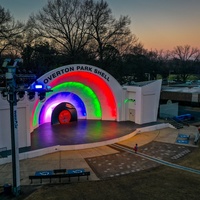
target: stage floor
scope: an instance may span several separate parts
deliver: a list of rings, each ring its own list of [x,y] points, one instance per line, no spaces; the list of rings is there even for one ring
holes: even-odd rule
[[[31,134],[31,149],[29,150],[34,150],[53,146],[58,145],[72,145],[85,144],[105,141],[110,140],[124,136],[133,132],[139,127],[143,127],[145,125],[138,125],[133,122],[129,121],[120,122],[112,121],[82,120],[78,120],[80,121],[70,123],[65,125],[52,125],[48,123],[43,124],[34,130]]]

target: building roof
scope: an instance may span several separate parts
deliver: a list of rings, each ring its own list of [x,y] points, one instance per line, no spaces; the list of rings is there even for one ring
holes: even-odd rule
[[[162,86],[161,92],[162,91],[171,92],[186,93],[200,93],[200,87],[195,87],[197,86],[193,87],[189,86],[190,87],[175,87],[177,86],[172,87]]]
[[[152,81],[148,81],[138,82],[132,81],[129,83],[124,84],[123,86],[134,86],[141,87],[147,85],[156,81],[157,80],[150,80]]]

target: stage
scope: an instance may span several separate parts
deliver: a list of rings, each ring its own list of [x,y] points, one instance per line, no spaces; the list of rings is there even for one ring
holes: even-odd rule
[[[90,120],[78,120],[80,121],[73,122],[63,125],[58,124],[56,125],[52,125],[49,123],[42,124],[31,133],[31,146],[30,150],[35,150],[49,147],[59,145],[64,146],[69,145],[73,145],[88,144],[107,141],[122,137],[135,131],[139,127],[143,127],[145,126],[138,125],[133,122],[129,121],[118,122],[114,121]]]
[[[30,133],[31,145],[26,147],[19,148],[19,152],[22,160],[28,157],[34,157],[43,155],[57,151],[74,150],[93,148],[112,144],[120,142],[130,138],[137,134],[137,130],[135,129],[145,128],[147,131],[150,127],[151,131],[153,126],[157,127],[163,127],[161,122],[153,122],[140,125],[130,121],[117,122],[115,121],[91,120],[78,120],[65,125],[61,125],[59,124],[55,125],[51,125],[51,123],[46,123],[41,125],[32,132]],[[6,158],[11,155],[11,150],[0,151],[0,157]]]

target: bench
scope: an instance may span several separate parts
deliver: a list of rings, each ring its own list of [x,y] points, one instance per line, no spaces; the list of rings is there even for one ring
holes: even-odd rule
[[[69,183],[71,181],[71,177],[78,177],[78,181],[79,181],[81,176],[87,176],[87,180],[89,179],[90,173],[89,171],[84,172],[86,171],[83,172],[75,173],[68,174],[68,173],[61,173],[63,172],[59,173],[61,172],[55,174],[39,175],[33,175],[29,176],[30,181],[31,179],[31,184],[32,184],[34,179],[39,179],[41,184],[42,182],[42,180],[45,179],[49,179],[49,180],[51,184],[51,180],[54,179],[59,179],[59,182],[61,182],[61,179],[64,178],[68,178]],[[66,172],[66,170],[64,171]]]
[[[180,138],[189,140],[190,139],[190,135],[184,134],[178,134],[179,139]]]
[[[55,174],[62,173],[62,174],[66,173],[66,169],[54,169],[53,172]]]

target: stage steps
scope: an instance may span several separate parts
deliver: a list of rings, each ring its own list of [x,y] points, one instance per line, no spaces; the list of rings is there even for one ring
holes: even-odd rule
[[[174,128],[179,129],[183,128],[183,124],[176,121],[174,119],[168,118],[167,121],[170,125],[171,124]]]

